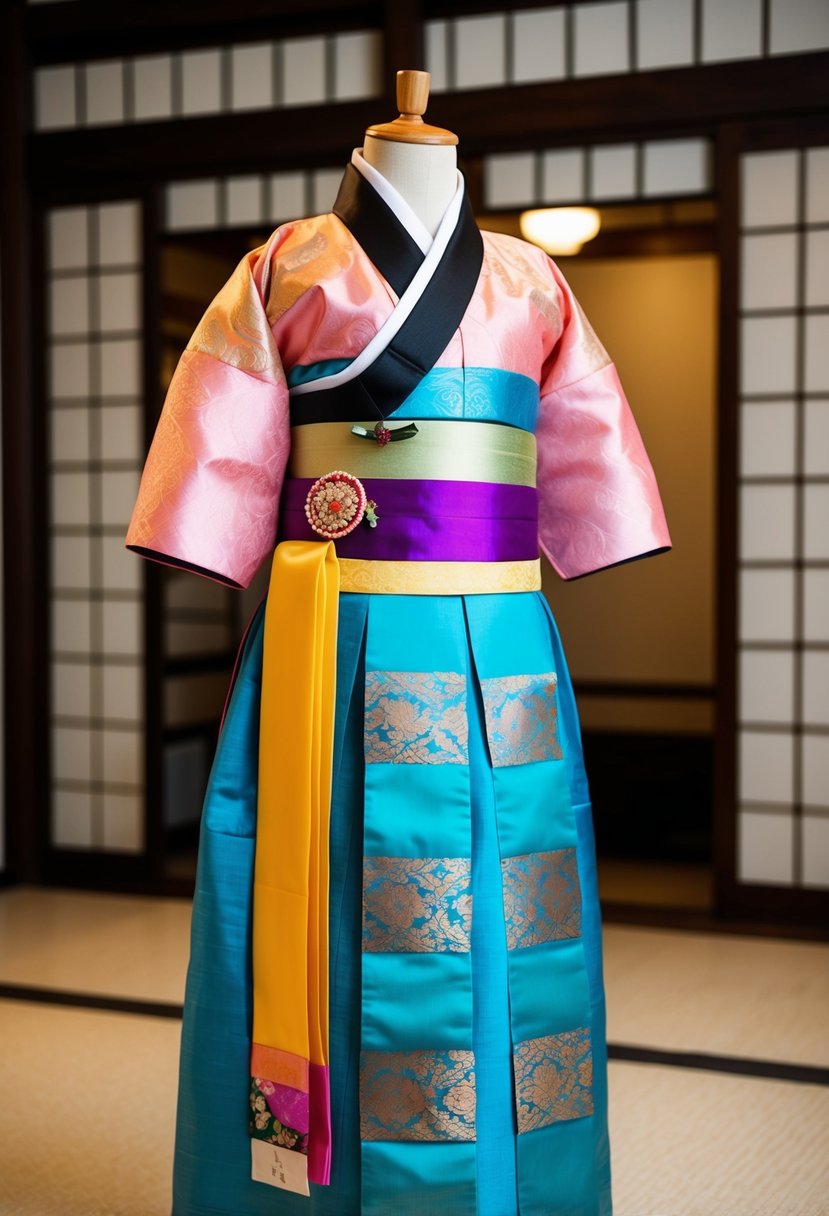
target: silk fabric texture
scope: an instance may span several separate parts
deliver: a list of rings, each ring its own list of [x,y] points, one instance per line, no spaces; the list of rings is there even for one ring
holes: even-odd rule
[[[184,1023],[174,1189],[176,1214],[284,1212],[606,1216],[611,1212],[601,956],[592,833],[572,691],[550,612],[538,591],[488,594],[341,594],[339,599],[330,855],[332,1186],[311,1186],[311,1201],[250,1181],[246,1129],[237,1112],[250,1046],[250,918],[257,777],[251,761],[260,744],[261,609],[248,631],[205,802]],[[145,469],[126,543],[145,554],[244,587],[275,545],[291,443],[287,383],[320,379],[357,356],[393,310],[396,296],[334,216],[283,225],[264,247],[246,256],[205,315],[176,371]],[[669,540],[653,474],[615,371],[556,266],[539,251],[506,237],[485,234],[484,264],[467,312],[438,362],[395,416],[516,427],[535,434],[538,450],[538,544],[566,578],[667,546]],[[415,917],[388,920],[400,897]]]

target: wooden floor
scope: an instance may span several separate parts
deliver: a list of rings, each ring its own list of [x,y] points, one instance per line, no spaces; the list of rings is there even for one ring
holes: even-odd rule
[[[615,1216],[828,1216],[829,1204],[829,945],[610,924],[605,927],[605,962],[610,1046],[610,1114]],[[169,1216],[180,1007],[188,947],[190,904],[182,900],[16,888],[0,892],[0,1211],[1,1216]]]

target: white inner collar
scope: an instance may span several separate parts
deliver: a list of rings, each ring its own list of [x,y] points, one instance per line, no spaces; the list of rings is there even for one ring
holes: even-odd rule
[[[355,148],[352,153],[351,163],[372,186],[393,212],[424,254],[428,252],[437,236],[433,236],[402,195],[382,174],[363,157],[361,148]],[[447,215],[453,208],[458,192],[462,193],[464,185],[462,174],[457,170],[457,183],[456,192],[441,220],[441,226]]]

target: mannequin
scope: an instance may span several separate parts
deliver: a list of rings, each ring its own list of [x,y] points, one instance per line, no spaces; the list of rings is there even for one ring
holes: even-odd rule
[[[390,123],[375,125],[367,129],[363,152],[364,159],[374,168],[400,193],[433,237],[455,191],[457,183],[457,136],[450,131],[424,124],[422,116],[427,106],[430,74],[424,71],[399,71],[397,75],[397,101],[401,112],[399,118]]]

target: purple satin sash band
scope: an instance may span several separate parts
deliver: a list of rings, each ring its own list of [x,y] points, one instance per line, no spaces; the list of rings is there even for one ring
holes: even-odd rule
[[[479,482],[379,479],[361,479],[369,499],[376,501],[378,524],[373,528],[364,520],[354,531],[336,540],[337,554],[343,558],[426,561],[511,561],[532,560],[538,557],[537,489],[527,486]],[[322,539],[311,527],[305,515],[305,500],[313,480],[296,477],[285,482],[280,517],[279,540],[307,540]]]

